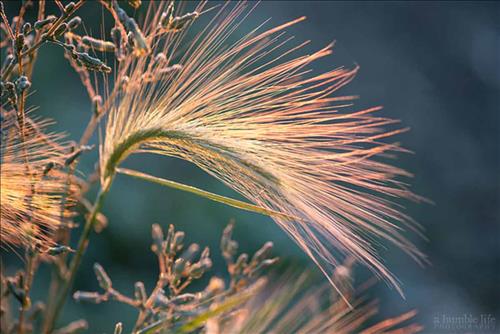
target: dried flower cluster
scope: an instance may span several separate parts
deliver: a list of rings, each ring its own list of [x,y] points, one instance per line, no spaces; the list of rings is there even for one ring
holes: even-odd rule
[[[307,43],[293,45],[285,30],[305,18],[299,18],[266,31],[262,26],[242,34],[238,28],[255,7],[245,2],[209,7],[203,0],[189,13],[182,4],[171,1],[150,1],[145,9],[140,0],[97,0],[114,22],[113,28],[99,37],[88,35],[84,20],[76,14],[87,1],[40,1],[9,2],[17,14],[9,16],[5,4],[0,2],[1,94],[1,249],[10,250],[24,249],[24,269],[9,276],[1,269],[1,333],[76,333],[88,327],[84,319],[56,329],[92,233],[101,231],[108,222],[100,210],[118,172],[188,192],[238,208],[271,216],[319,267],[336,290],[326,306],[313,307],[313,300],[330,289],[317,290],[296,304],[286,293],[300,291],[306,280],[288,275],[279,285],[269,285],[261,270],[277,262],[269,256],[273,243],[267,243],[251,257],[245,253],[237,255],[238,243],[231,238],[232,225],[224,231],[220,245],[230,278],[228,284],[214,276],[204,290],[196,293],[186,292],[192,281],[202,278],[212,265],[208,249],[201,251],[197,244],[185,245],[183,233],[170,226],[165,236],[159,225],[153,225],[153,251],[158,258],[159,274],[157,284],[148,296],[144,283],[136,282],[134,298],[117,291],[105,270],[97,263],[94,268],[102,292],[73,292],[76,300],[98,303],[114,300],[133,306],[139,312],[133,333],[157,333],[166,331],[223,333],[234,330],[244,333],[286,332],[350,332],[360,330],[365,320],[375,312],[374,304],[362,305],[352,296],[345,261],[362,263],[398,288],[397,281],[383,263],[375,245],[387,239],[419,261],[424,257],[403,235],[406,229],[418,230],[418,226],[392,202],[400,198],[419,200],[400,179],[410,174],[380,159],[403,148],[383,141],[404,130],[384,130],[396,121],[375,115],[379,108],[350,112],[345,108],[352,105],[353,96],[333,96],[338,90],[352,80],[358,69],[339,68],[313,75],[310,63],[332,54],[332,44],[305,56],[299,53]],[[77,143],[62,143],[63,135],[47,132],[49,122],[36,119],[26,106],[38,52],[47,43],[58,47],[81,80],[91,103],[90,121]],[[122,168],[122,164],[130,154],[147,152],[176,157],[193,163],[244,196],[249,202],[232,199],[187,185]],[[47,263],[53,272],[46,303],[31,303],[30,294],[37,268]],[[87,144],[101,124],[103,130],[99,147],[99,161],[94,172],[86,177],[77,172],[81,155],[94,147]],[[385,332],[414,316],[411,312],[366,329],[366,333]],[[85,221],[76,245],[71,244],[77,214]],[[212,19],[195,35],[189,30],[192,23],[212,15]],[[95,201],[90,203],[85,194],[95,184],[100,187]],[[410,325],[395,331],[413,333],[421,328]],[[143,11],[144,23],[137,22],[132,11]],[[277,301],[269,306],[262,305],[262,295]],[[36,20],[26,19],[28,10],[36,12]],[[127,329],[120,323],[115,326],[115,334]],[[18,303],[18,311],[12,308],[10,297]]]
[[[159,225],[153,225],[153,239],[152,250],[157,256],[160,271],[157,282],[152,292],[148,296],[143,282],[136,282],[134,298],[128,297],[114,289],[110,278],[101,265],[95,263],[94,268],[96,276],[103,293],[78,291],[73,294],[74,299],[81,302],[100,303],[111,299],[132,306],[138,310],[138,316],[135,325],[134,332],[141,333],[147,333],[153,330],[164,330],[189,332],[199,327],[205,323],[204,319],[208,314],[213,313],[211,317],[228,312],[247,301],[263,282],[259,277],[263,269],[276,262],[277,258],[269,258],[272,243],[267,243],[249,259],[246,253],[239,255],[235,262],[235,257],[239,244],[231,238],[232,225],[228,225],[221,240],[221,250],[227,262],[230,281],[228,288],[222,278],[212,277],[204,290],[196,293],[186,293],[185,291],[192,282],[201,278],[212,265],[208,248],[204,248],[201,254],[199,245],[194,243],[185,248],[184,232],[174,230],[174,226],[170,224],[166,238]]]

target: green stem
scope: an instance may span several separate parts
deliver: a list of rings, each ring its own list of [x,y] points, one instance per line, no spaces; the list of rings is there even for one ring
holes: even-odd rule
[[[174,131],[164,130],[161,128],[151,128],[153,129],[139,130],[134,132],[128,136],[114,147],[112,152],[109,156],[104,167],[103,176],[106,180],[115,170],[122,161],[132,152],[141,145],[148,142],[160,139],[173,140],[191,140],[187,135],[179,131]]]
[[[105,196],[109,191],[112,181],[111,177],[106,184],[100,189],[91,212],[87,219],[82,233],[79,240],[75,254],[71,261],[67,277],[63,284],[61,292],[55,302],[55,306],[51,312],[49,311],[46,318],[43,333],[47,334],[51,333],[54,329],[55,324],[61,310],[64,305],[68,294],[71,289],[83,256],[87,248],[89,242],[89,238],[92,231],[97,220],[97,217],[103,205]]]
[[[48,310],[44,325],[43,334],[49,334],[53,331],[56,321],[74,281],[80,263],[88,245],[90,234],[93,229],[100,211],[102,207],[104,199],[109,190],[116,172],[127,174],[149,181],[196,194],[203,197],[241,209],[271,216],[277,216],[281,218],[292,219],[298,218],[289,215],[260,207],[255,205],[208,192],[197,188],[181,184],[173,181],[161,179],[141,173],[124,169],[119,169],[118,166],[134,149],[147,142],[160,139],[179,140],[184,140],[193,142],[204,147],[203,143],[196,140],[179,131],[170,131],[159,128],[154,128],[145,130],[137,131],[126,138],[114,148],[103,167],[102,174],[104,182],[99,192],[91,212],[87,220],[80,238],[76,252],[70,264],[68,275],[63,284],[62,289],[55,302],[54,307]]]
[[[170,180],[160,178],[136,171],[123,168],[116,168],[116,172],[154,183],[191,193],[220,203],[243,210],[257,213],[273,217],[279,217],[285,219],[299,220],[300,218],[283,213],[261,207],[253,204],[216,194],[191,186],[180,183]]]

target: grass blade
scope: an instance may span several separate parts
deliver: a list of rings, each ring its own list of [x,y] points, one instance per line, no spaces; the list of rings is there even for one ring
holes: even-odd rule
[[[248,300],[252,296],[248,291],[247,293],[239,295],[232,296],[217,306],[202,313],[185,323],[179,328],[177,329],[176,333],[188,333],[192,332],[203,325],[209,319],[213,318],[230,311],[234,308],[242,304]]]
[[[199,196],[243,210],[257,213],[273,217],[284,218],[290,220],[300,220],[296,217],[271,210],[252,204],[213,193],[191,186],[180,183],[174,181],[153,176],[140,172],[123,168],[116,168],[116,172],[161,185],[180,190],[195,194]]]

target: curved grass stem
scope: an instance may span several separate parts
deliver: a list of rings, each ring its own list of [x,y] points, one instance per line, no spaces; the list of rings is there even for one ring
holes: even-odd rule
[[[80,237],[76,251],[71,261],[67,275],[59,295],[54,304],[53,309],[49,310],[45,319],[43,333],[48,334],[53,331],[58,317],[76,277],[76,273],[80,265],[83,256],[87,248],[89,242],[89,238],[92,231],[97,220],[97,217],[103,205],[106,196],[111,186],[112,178],[109,178],[107,183],[100,189],[92,209],[87,219],[82,233]]]
[[[283,213],[261,207],[253,204],[216,194],[191,186],[180,183],[174,181],[153,176],[140,172],[123,168],[116,168],[116,172],[154,183],[191,193],[223,204],[243,210],[257,213],[265,215],[277,217],[285,219],[292,219],[297,220],[299,218]]]
[[[74,256],[69,266],[68,273],[63,283],[60,293],[55,302],[53,307],[48,310],[44,324],[43,333],[48,334],[54,330],[55,324],[58,317],[74,282],[75,277],[83,256],[88,246],[90,234],[93,229],[107,193],[117,172],[155,183],[192,193],[233,207],[270,216],[279,217],[283,219],[297,219],[299,218],[248,203],[216,194],[190,186],[172,181],[159,178],[131,170],[118,168],[118,166],[130,153],[135,148],[148,141],[160,138],[177,139],[186,139],[185,134],[175,131],[167,131],[160,129],[150,129],[143,131],[139,131],[130,136],[120,144],[115,147],[103,169],[103,175],[101,188],[98,194],[91,211],[87,219]]]

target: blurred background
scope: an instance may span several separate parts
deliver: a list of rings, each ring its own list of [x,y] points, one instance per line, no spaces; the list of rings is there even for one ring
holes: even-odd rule
[[[267,1],[260,4],[242,26],[241,33],[272,17],[269,27],[305,15],[309,19],[287,30],[297,41],[312,40],[307,50],[318,49],[335,40],[334,55],[312,65],[317,72],[343,65],[348,67],[361,66],[357,79],[337,93],[360,95],[354,110],[376,105],[384,106],[381,115],[402,120],[402,126],[412,128],[395,139],[416,154],[400,155],[394,163],[415,174],[411,182],[416,193],[434,201],[435,205],[404,203],[407,213],[423,225],[429,242],[412,235],[412,239],[427,256],[432,264],[422,268],[398,250],[390,247],[382,255],[402,283],[406,299],[383,283],[376,285],[374,293],[381,301],[380,319],[415,308],[419,310],[418,321],[426,326],[426,332],[437,334],[436,319],[442,316],[459,316],[467,314],[477,317],[490,314],[496,318],[496,329],[500,331],[500,134],[499,100],[500,88],[500,4],[492,2],[361,2]],[[274,241],[276,254],[290,264],[305,270],[318,271],[308,259],[269,218],[243,212],[188,194],[119,175],[102,211],[109,218],[109,227],[99,235],[94,234],[74,289],[93,290],[98,288],[92,269],[94,261],[104,265],[119,290],[132,294],[134,281],[143,280],[149,290],[156,281],[157,269],[156,258],[150,250],[151,223],[160,223],[165,229],[169,223],[186,232],[188,241],[210,246],[215,261],[214,272],[224,274],[225,267],[218,251],[220,233],[231,218],[236,220],[235,237],[243,251],[253,251],[266,241]],[[77,76],[67,64],[59,47],[49,45],[42,48],[35,69],[30,105],[38,107],[36,114],[56,120],[53,130],[66,131],[71,139],[79,139],[90,116],[90,104]],[[183,161],[148,155],[133,156],[125,163],[129,167],[233,197],[238,196],[199,169]],[[82,317],[89,320],[91,333],[110,332],[114,322],[135,318],[135,310],[117,303],[90,305],[68,302],[63,313],[66,321]],[[100,36],[101,8],[90,0],[79,14],[85,20],[88,33]],[[48,270],[43,270],[35,284],[35,298],[44,296],[48,287]],[[92,170],[98,154],[94,151],[82,159],[79,170],[86,175]],[[370,275],[359,266],[354,273],[360,283]],[[8,258],[7,271],[14,271],[20,261],[16,258]],[[9,18],[19,3],[6,2]],[[108,26],[113,23],[107,13],[103,19]],[[203,25],[195,23],[195,31]]]

